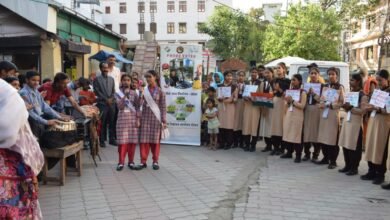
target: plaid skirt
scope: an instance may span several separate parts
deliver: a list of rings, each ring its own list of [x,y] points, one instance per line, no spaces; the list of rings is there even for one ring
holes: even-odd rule
[[[137,116],[135,112],[129,111],[120,110],[118,114],[118,118],[116,127],[117,137],[117,143],[120,144],[138,144],[139,142],[139,129],[136,125],[137,121]]]

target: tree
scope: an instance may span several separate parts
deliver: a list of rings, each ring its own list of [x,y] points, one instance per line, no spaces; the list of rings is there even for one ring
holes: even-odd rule
[[[325,10],[318,4],[308,4],[304,6],[300,4],[290,6],[287,17],[276,17],[274,24],[268,25],[265,35],[264,46],[264,56],[267,61],[287,56],[296,56],[311,60],[341,60],[338,51],[341,42],[340,37],[342,26],[340,20],[337,16],[336,9],[332,8]]]
[[[359,18],[365,15],[367,11],[378,5],[380,2],[380,0],[368,0],[364,1],[360,0],[320,0],[320,4],[323,11],[325,11],[329,9],[336,9],[337,13],[337,14],[341,19],[346,20],[355,18]]]
[[[214,13],[204,25],[199,28],[204,32],[213,38],[208,45],[213,52],[225,59],[232,58],[238,58],[247,61],[253,60],[262,61],[262,52],[261,50],[264,37],[265,25],[261,20],[263,13],[262,9],[251,9],[250,14],[244,14],[243,12],[230,9],[230,8],[221,6],[217,8]]]

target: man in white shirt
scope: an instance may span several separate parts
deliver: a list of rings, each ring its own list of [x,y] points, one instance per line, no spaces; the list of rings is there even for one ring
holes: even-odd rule
[[[115,91],[117,92],[119,91],[121,76],[121,72],[119,68],[115,66],[116,62],[116,58],[115,55],[109,55],[107,59],[107,62],[109,67],[109,71],[108,76],[112,76],[110,77],[114,78],[115,86]]]

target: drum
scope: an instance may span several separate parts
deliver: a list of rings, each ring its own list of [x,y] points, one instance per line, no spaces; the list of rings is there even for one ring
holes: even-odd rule
[[[66,122],[58,121],[58,125],[52,126],[45,131],[40,141],[41,147],[50,149],[57,148],[61,148],[67,145],[73,144],[74,143],[83,139],[83,138],[78,135],[77,126],[77,124],[73,121]]]
[[[57,122],[58,124],[54,126],[52,126],[47,130],[52,131],[73,131],[77,130],[77,126],[75,121],[69,121],[67,122],[59,121]]]

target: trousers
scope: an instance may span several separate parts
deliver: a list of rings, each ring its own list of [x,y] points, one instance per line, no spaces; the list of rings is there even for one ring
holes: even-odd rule
[[[140,152],[141,162],[142,164],[146,164],[149,154],[150,150],[152,154],[152,156],[153,163],[158,163],[160,152],[160,144],[146,143],[141,143],[140,146]]]
[[[126,153],[128,156],[129,164],[132,163],[134,163],[134,157],[136,148],[136,144],[121,144],[118,146],[119,160],[119,164],[120,164],[124,165],[125,161]]]

